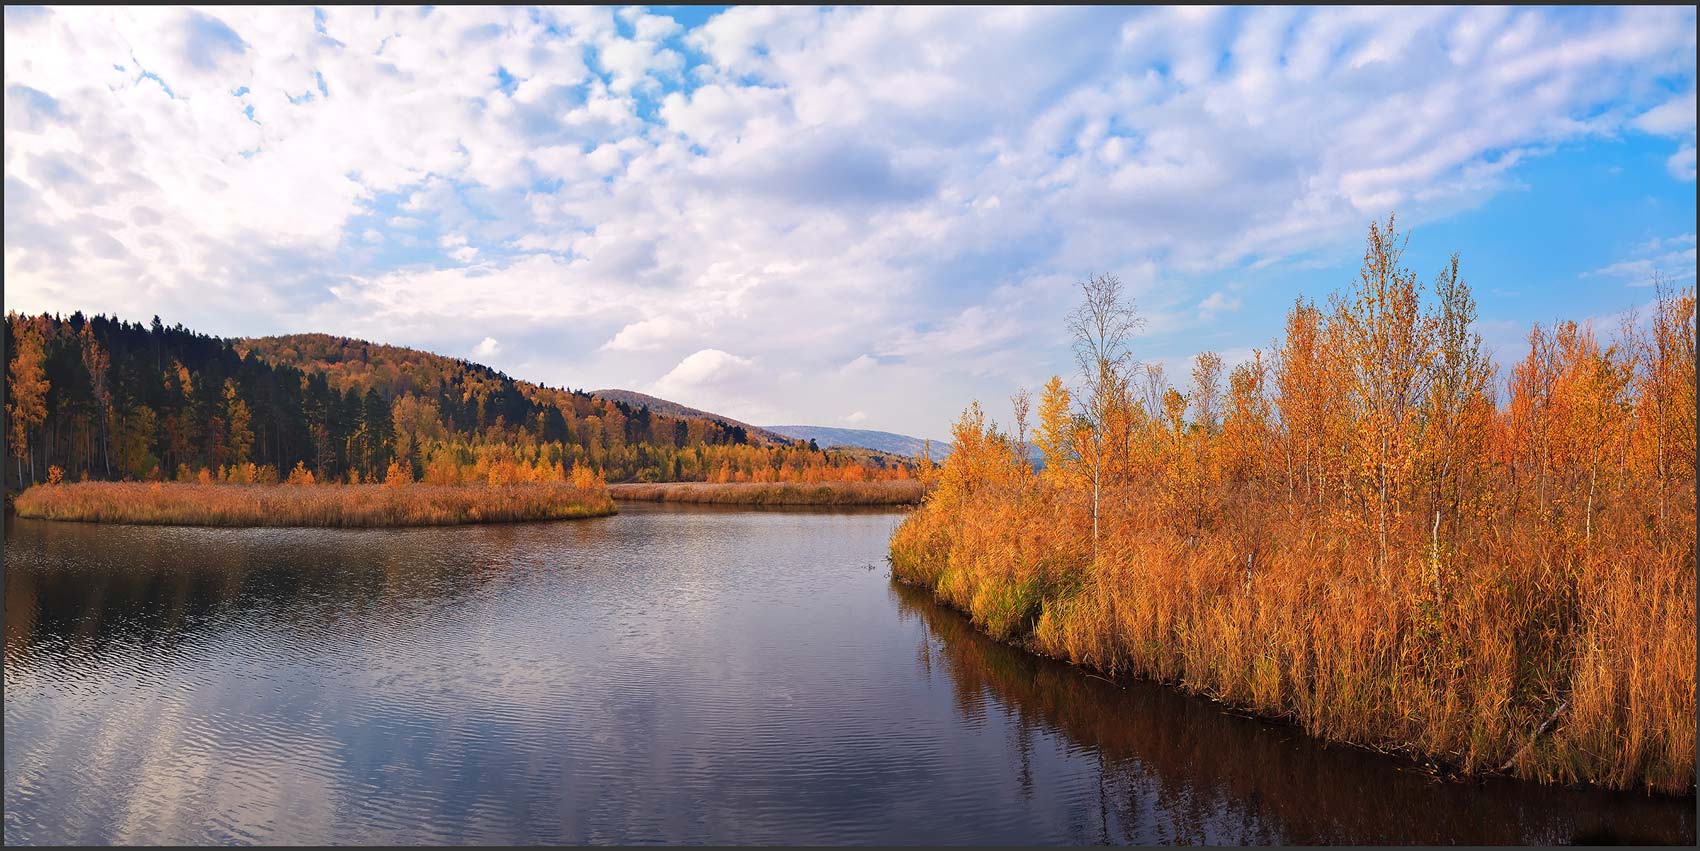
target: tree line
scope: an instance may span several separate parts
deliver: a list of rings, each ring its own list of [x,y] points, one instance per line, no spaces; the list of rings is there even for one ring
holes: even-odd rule
[[[705,417],[670,417],[585,393],[520,382],[483,365],[412,350],[317,334],[230,341],[153,320],[149,325],[77,312],[67,317],[10,313],[3,328],[7,365],[6,437],[12,483],[19,487],[60,478],[142,480],[371,482],[396,476],[439,483],[563,481],[581,464],[613,480],[816,480],[907,475],[902,463],[846,458],[809,445],[754,446],[744,427]]]

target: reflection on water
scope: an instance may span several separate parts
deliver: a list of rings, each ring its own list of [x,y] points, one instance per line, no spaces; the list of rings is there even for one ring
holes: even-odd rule
[[[901,610],[925,622],[931,635],[919,654],[922,665],[946,670],[965,715],[977,714],[991,700],[1016,708],[1019,729],[1057,732],[1102,760],[1096,841],[1104,843],[1174,844],[1317,844],[1406,842],[1420,844],[1693,843],[1693,801],[1546,787],[1512,781],[1460,782],[1440,780],[1395,760],[1347,747],[1324,747],[1297,730],[1229,714],[1208,701],[1151,683],[1115,683],[991,640],[974,630],[965,616],[936,604],[920,589],[893,584]]]
[[[1320,746],[1291,730],[1224,715],[1208,703],[1153,686],[1120,687],[982,638],[958,615],[887,579],[884,543],[901,515],[626,506],[618,517],[560,523],[411,530],[175,529],[10,521],[5,558],[5,842],[416,842],[547,843],[572,842],[1443,842],[1694,841],[1693,802],[1503,784],[1440,783],[1373,754]]]

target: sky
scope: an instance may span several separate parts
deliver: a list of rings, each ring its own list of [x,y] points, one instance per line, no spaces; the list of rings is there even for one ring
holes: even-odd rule
[[[103,313],[231,337],[321,331],[469,358],[552,387],[636,389],[754,423],[874,428],[938,438],[972,399],[1007,423],[1010,393],[1074,371],[1063,321],[1087,275],[1117,274],[1146,320],[1133,354],[1182,378],[1188,358],[1207,348],[1235,363],[1270,345],[1295,297],[1321,299],[1352,284],[1369,222],[1395,212],[1412,237],[1406,262],[1428,281],[1454,251],[1480,302],[1479,331],[1507,366],[1532,322],[1610,318],[1648,303],[1652,274],[1695,281],[1696,45],[1695,8],[1233,9],[1183,8],[42,8],[5,8],[4,259],[7,310]]]

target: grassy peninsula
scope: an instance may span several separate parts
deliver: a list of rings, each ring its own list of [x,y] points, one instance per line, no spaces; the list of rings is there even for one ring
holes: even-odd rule
[[[798,505],[835,506],[895,506],[920,504],[925,488],[918,479],[891,479],[876,481],[757,482],[692,482],[611,484],[607,487],[614,500],[760,506]]]
[[[567,519],[611,515],[617,510],[605,490],[560,483],[489,485],[206,484],[179,482],[83,482],[36,485],[16,495],[17,516],[53,520],[160,525],[264,527],[402,527]]]

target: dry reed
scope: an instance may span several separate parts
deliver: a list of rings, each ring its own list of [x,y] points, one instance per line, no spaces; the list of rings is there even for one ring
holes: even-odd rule
[[[495,486],[381,485],[226,485],[167,482],[145,483],[88,482],[31,487],[16,496],[16,511],[20,517],[54,520],[160,525],[315,527],[367,527],[428,526],[566,519],[610,515],[616,512],[613,502],[601,488],[585,489],[566,484],[531,484]]]
[[[711,483],[697,482],[612,484],[607,487],[615,499],[645,501],[766,506],[771,505],[816,505],[839,506],[864,505],[919,505],[924,492],[923,484],[914,478],[868,482],[766,483]]]
[[[1532,332],[1529,353],[1511,368],[1507,402],[1497,405],[1483,383],[1465,393],[1460,374],[1492,375],[1491,363],[1470,363],[1462,336],[1473,307],[1451,289],[1453,312],[1430,323],[1407,309],[1405,326],[1368,333],[1416,298],[1407,291],[1337,299],[1331,318],[1302,303],[1291,313],[1271,390],[1257,361],[1235,370],[1226,418],[1214,404],[1221,359],[1201,355],[1189,395],[1168,387],[1157,371],[1144,405],[1117,385],[1103,414],[1077,417],[1059,378],[1045,388],[1036,439],[1046,452],[1044,473],[1029,468],[1022,439],[997,432],[974,404],[953,431],[954,452],[940,469],[923,473],[938,484],[892,538],[893,574],[969,614],[989,635],[1107,672],[1162,680],[1268,716],[1287,717],[1315,736],[1428,758],[1461,771],[1681,794],[1695,789],[1696,700],[1695,295],[1661,289],[1649,329],[1627,324],[1616,344],[1600,346],[1589,329],[1570,323]],[[1377,394],[1388,368],[1429,363],[1428,395]],[[1375,346],[1415,339],[1415,355]]]

